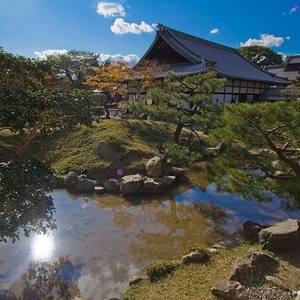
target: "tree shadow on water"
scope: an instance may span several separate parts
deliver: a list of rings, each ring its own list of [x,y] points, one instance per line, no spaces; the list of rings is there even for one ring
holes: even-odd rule
[[[27,238],[31,232],[44,234],[49,230],[56,229],[54,214],[55,210],[52,197],[47,194],[55,187],[56,179],[52,171],[41,161],[37,159],[30,159],[25,161],[2,163],[0,165],[0,242],[6,242],[10,239],[13,243],[20,238],[20,234],[22,231]]]
[[[80,273],[83,263],[74,264],[67,256],[63,256],[56,261],[51,263],[49,262],[31,262],[26,272],[24,272],[21,278],[24,284],[25,288],[34,291],[42,300],[70,300],[80,296],[80,291],[77,283],[80,276]]]

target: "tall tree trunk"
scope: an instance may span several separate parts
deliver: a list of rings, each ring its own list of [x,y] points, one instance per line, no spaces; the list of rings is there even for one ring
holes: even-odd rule
[[[180,134],[184,126],[184,124],[182,123],[178,123],[175,131],[174,132],[173,137],[174,141],[178,144],[179,142]]]

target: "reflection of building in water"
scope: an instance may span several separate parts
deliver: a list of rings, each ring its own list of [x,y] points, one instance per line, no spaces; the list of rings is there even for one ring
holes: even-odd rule
[[[213,102],[218,101],[222,103],[230,103],[233,98],[235,102],[248,102],[260,100],[260,96],[263,91],[271,86],[287,86],[289,82],[286,78],[282,78],[268,72],[255,65],[242,56],[237,49],[232,48],[205,40],[167,27],[159,24],[155,39],[137,65],[137,66],[148,60],[157,60],[162,67],[156,74],[156,85],[163,89],[167,87],[164,81],[165,74],[170,71],[187,76],[211,70],[215,71],[219,76],[227,78],[225,87],[217,90],[213,93],[212,98]],[[138,96],[142,100],[146,102],[146,89],[137,95],[137,91],[138,81],[129,83],[129,100],[136,100]]]

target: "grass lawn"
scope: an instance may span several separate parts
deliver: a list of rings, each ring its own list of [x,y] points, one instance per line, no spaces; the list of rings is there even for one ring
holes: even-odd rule
[[[229,278],[232,272],[234,263],[236,259],[246,253],[250,247],[259,248],[259,245],[251,245],[247,243],[229,250],[223,249],[218,250],[216,253],[212,254],[209,262],[205,264],[192,264],[187,266],[182,265],[172,274],[166,278],[156,282],[152,282],[145,280],[137,284],[130,287],[124,295],[122,299],[135,300],[179,300],[202,300],[216,299],[211,293],[212,286],[221,278]],[[277,257],[280,261],[280,267],[278,273],[273,275],[282,280],[285,285],[290,286],[296,290],[300,290],[300,256],[298,252],[296,255],[281,257]],[[271,285],[262,280],[261,284]]]

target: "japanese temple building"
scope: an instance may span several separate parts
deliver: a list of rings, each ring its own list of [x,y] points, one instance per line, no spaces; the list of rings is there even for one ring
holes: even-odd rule
[[[266,71],[257,66],[242,56],[237,49],[232,48],[206,40],[172,29],[163,25],[158,25],[156,36],[149,48],[139,62],[154,60],[158,61],[163,67],[156,76],[156,82],[157,86],[164,87],[164,77],[169,70],[179,74],[190,75],[209,70],[215,70],[219,76],[227,78],[226,85],[224,88],[215,91],[212,97],[212,101],[225,103],[236,102],[248,102],[261,100],[261,96],[262,92],[272,86],[284,87],[289,84],[289,80]],[[129,83],[129,100],[136,100],[136,88],[134,82]],[[145,95],[145,89],[140,95]]]
[[[283,64],[278,65],[266,66],[264,69],[278,76],[287,78],[290,80],[295,79],[295,78],[300,76],[300,55],[296,55],[292,56],[287,56],[283,63]]]

